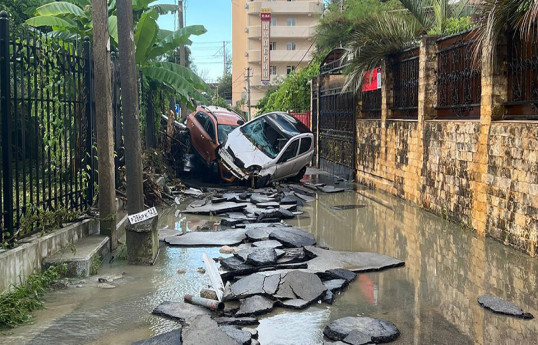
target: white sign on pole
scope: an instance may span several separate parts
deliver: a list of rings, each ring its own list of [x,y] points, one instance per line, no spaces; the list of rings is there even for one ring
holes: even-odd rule
[[[128,217],[131,224],[135,224],[157,216],[158,215],[157,211],[155,207],[150,208],[144,211],[133,215],[129,215]]]

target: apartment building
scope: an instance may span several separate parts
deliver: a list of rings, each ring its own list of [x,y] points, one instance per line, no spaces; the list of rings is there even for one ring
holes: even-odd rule
[[[249,0],[232,0],[232,74],[233,78],[232,93],[233,104],[247,97],[247,68],[250,68],[250,94],[252,113],[256,112],[255,106],[263,96],[269,84],[298,68],[306,66],[310,62],[313,49],[313,37],[324,7],[323,2],[315,0],[275,0],[271,1]]]

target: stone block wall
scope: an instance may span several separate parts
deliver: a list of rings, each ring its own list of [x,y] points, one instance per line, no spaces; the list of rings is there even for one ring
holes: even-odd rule
[[[506,78],[504,71],[502,54],[491,59],[491,46],[484,47],[482,58],[482,88],[479,120],[435,120],[436,89],[435,84],[435,39],[427,36],[420,44],[418,111],[418,120],[403,120],[391,119],[391,77],[384,74],[382,115],[380,120],[360,120],[360,108],[357,112],[356,158],[357,181],[411,201],[424,208],[473,230],[480,235],[487,235],[534,256],[538,253],[538,121],[498,121],[506,96]]]

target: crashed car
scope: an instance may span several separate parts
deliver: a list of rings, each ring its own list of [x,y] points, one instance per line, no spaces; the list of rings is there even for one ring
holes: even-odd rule
[[[198,106],[196,110],[189,115],[186,120],[186,124],[190,134],[190,141],[193,148],[205,164],[210,167],[216,164],[221,178],[226,181],[230,182],[235,179],[217,160],[217,149],[225,143],[230,132],[245,123],[243,118],[234,112],[221,107],[213,106]]]
[[[314,149],[312,133],[306,126],[293,117],[283,112],[272,112],[260,116],[246,123],[229,133],[227,142],[218,152],[222,163],[233,175],[242,180],[252,179],[257,187],[263,186],[270,182],[291,178],[298,181],[305,175],[307,165],[311,162]]]

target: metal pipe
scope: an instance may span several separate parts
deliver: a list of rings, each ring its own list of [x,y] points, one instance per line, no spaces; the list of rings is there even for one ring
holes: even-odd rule
[[[184,301],[188,303],[205,307],[212,310],[223,310],[225,306],[223,302],[220,302],[216,300],[207,299],[195,296],[189,295],[185,295],[184,297]]]

